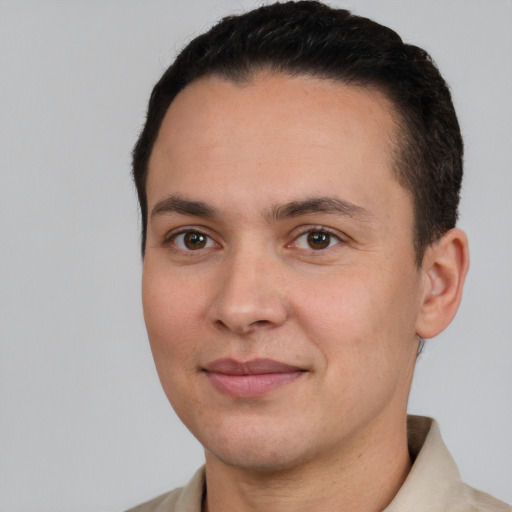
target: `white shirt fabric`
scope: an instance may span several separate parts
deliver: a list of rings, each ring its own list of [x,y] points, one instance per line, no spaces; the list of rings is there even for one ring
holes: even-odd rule
[[[443,442],[436,422],[430,418],[415,416],[408,416],[408,438],[409,450],[413,464],[410,472],[396,496],[383,512],[512,512],[512,507],[490,496],[467,485],[462,482],[456,465]],[[204,468],[200,468],[185,487],[179,488],[132,509],[126,512],[201,512],[202,501],[205,488],[205,477]]]

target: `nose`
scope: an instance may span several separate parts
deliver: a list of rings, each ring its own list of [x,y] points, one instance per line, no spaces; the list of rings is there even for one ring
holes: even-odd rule
[[[227,329],[238,334],[247,334],[255,330],[275,328],[283,324],[288,316],[288,306],[282,284],[282,273],[279,268],[278,262],[262,255],[258,256],[239,253],[234,257],[224,262],[222,271],[219,276],[219,282],[216,294],[210,308],[209,313],[211,323],[218,328]]]

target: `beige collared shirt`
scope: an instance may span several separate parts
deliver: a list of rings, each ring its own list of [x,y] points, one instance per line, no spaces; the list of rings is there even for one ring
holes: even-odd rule
[[[396,496],[383,512],[512,512],[512,507],[483,492],[474,489],[461,482],[459,473],[455,464],[443,442],[436,422],[430,418],[415,416],[408,416],[408,435],[409,449],[413,463],[410,473]],[[173,491],[132,509],[127,512],[201,512],[201,504],[205,483],[204,468],[197,472],[186,486]]]

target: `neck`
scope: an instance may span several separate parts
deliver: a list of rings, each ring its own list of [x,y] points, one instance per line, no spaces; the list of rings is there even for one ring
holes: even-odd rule
[[[286,512],[310,512],[330,510],[345,512],[357,510],[361,512],[381,512],[391,501],[401,487],[411,467],[411,463],[407,445],[407,433],[405,414],[399,426],[393,421],[393,428],[387,428],[379,421],[351,440],[348,447],[300,464],[290,469],[273,472],[261,472],[227,466],[210,453],[206,452],[206,470],[207,494],[203,512],[221,512],[227,510],[236,510],[242,512],[261,512],[271,510]]]

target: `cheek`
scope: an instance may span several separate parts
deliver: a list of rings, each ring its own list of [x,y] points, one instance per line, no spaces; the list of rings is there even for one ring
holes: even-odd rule
[[[143,274],[142,291],[144,317],[154,361],[161,384],[168,399],[179,417],[187,424],[187,413],[197,370],[198,355],[200,348],[199,342],[205,339],[205,333],[200,331],[201,324],[198,320],[201,314],[203,302],[195,288],[166,273],[156,272],[145,269]]]
[[[298,310],[297,315],[302,327],[321,349],[326,359],[330,357],[343,357],[347,364],[368,365],[373,359],[376,366],[383,356],[399,355],[400,349],[408,348],[414,337],[414,327],[418,307],[417,278],[414,274],[402,272],[398,278],[391,270],[376,272],[369,268],[358,271],[352,269],[335,273],[316,282],[318,292],[313,294],[310,286],[302,286],[292,293],[301,299],[295,301]]]
[[[175,278],[145,268],[143,275],[142,288],[142,294],[144,317],[149,339],[157,368],[164,364],[181,364],[194,347],[194,342],[198,337],[198,330],[201,323],[197,321],[201,313],[203,301],[200,290],[183,282],[179,278]]]
[[[367,279],[348,272],[333,273],[329,276],[324,276],[315,282],[316,293],[311,292],[311,282],[291,293],[296,297],[294,301],[300,311],[298,315],[304,320],[304,325],[321,334],[320,339],[338,339],[347,343],[351,341],[355,342],[371,329],[374,323],[379,323],[378,319],[382,317],[383,301],[378,298],[378,292],[375,288],[374,284],[370,284]]]
[[[322,284],[322,293],[308,294],[307,305],[296,314],[302,330],[307,332],[307,338],[317,347],[323,362],[321,372],[325,378],[322,394],[326,411],[336,418],[335,426],[345,425],[348,429],[361,415],[376,414],[398,394],[402,397],[408,391],[411,374],[415,359],[414,326],[412,319],[412,288],[395,288],[391,279],[383,279],[368,272],[357,273],[352,272],[348,275],[334,277]]]

